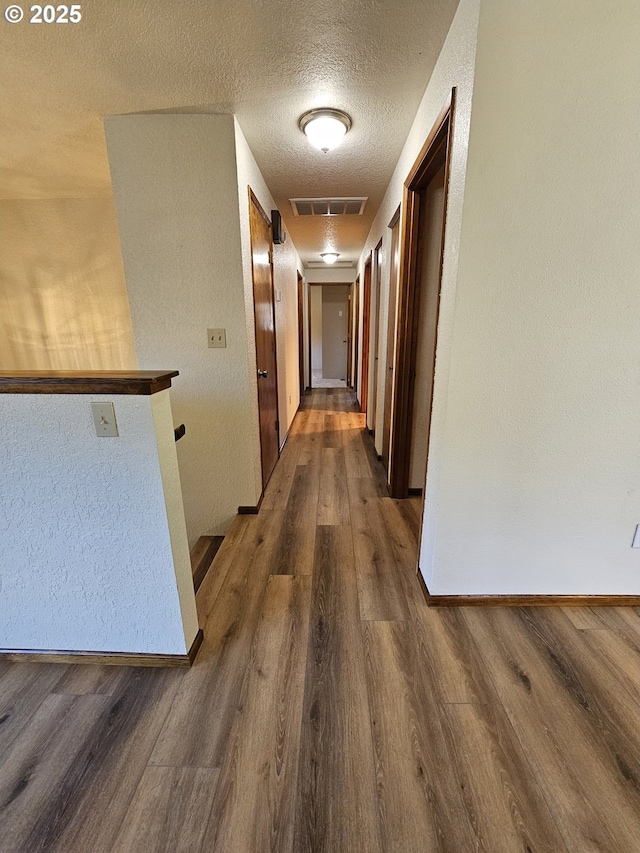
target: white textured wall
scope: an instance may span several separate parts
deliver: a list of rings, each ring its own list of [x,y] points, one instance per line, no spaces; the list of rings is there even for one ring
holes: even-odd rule
[[[43,198],[3,199],[1,203],[0,252],[0,370],[74,369],[133,369],[137,368],[113,199],[105,198]]]
[[[438,505],[437,482],[434,472],[439,463],[446,399],[453,319],[456,294],[456,278],[464,191],[479,8],[480,0],[461,0],[455,16],[384,198],[366,242],[359,264],[362,279],[365,258],[382,237],[381,262],[381,294],[379,315],[380,327],[377,396],[377,421],[375,425],[378,453],[382,448],[382,431],[384,412],[386,341],[390,270],[389,257],[391,233],[388,225],[402,200],[404,182],[453,87],[457,87],[457,100],[451,159],[447,223],[445,241],[438,346],[430,440],[433,451],[434,480],[430,489],[434,512]],[[427,529],[436,519],[426,514],[425,537],[432,537]],[[374,401],[369,400],[369,410],[373,411]],[[370,363],[375,364],[372,356]]]
[[[312,283],[353,283],[357,275],[357,269],[339,268],[330,265],[322,268],[314,267],[306,268],[305,273],[306,279]]]
[[[198,616],[196,610],[193,579],[180,476],[175,441],[173,417],[170,400],[170,390],[166,389],[151,396],[151,405],[161,478],[163,489],[170,543],[181,614],[189,649],[198,631]]]
[[[623,0],[613,5],[542,1],[532,4],[482,0],[455,314],[444,430],[438,427],[430,456],[439,462],[432,511],[438,521],[427,519],[421,557],[423,570],[432,593],[640,594],[640,551],[629,548],[636,523],[640,522],[638,428],[640,406],[639,169],[638,153],[640,8],[635,0]],[[437,401],[440,422],[443,394],[440,386]],[[426,491],[432,495],[431,469]]]
[[[180,507],[176,494],[165,504],[162,473],[176,466],[165,446],[162,461],[157,447],[152,401],[157,410],[160,443],[171,446],[171,415],[167,393],[161,397],[117,395],[0,395],[0,646],[4,648],[74,650],[185,654],[197,632],[193,592],[185,594],[185,554],[188,563],[187,537],[180,536]],[[114,402],[119,438],[96,438],[89,402]],[[183,588],[182,612],[178,586]]]
[[[311,363],[312,371],[322,371],[323,367],[323,349],[322,344],[323,340],[322,319],[323,321],[322,300],[322,295],[323,287],[315,285],[310,287],[310,323],[311,345]]]
[[[226,115],[136,115],[108,117],[105,126],[138,361],[141,369],[176,368],[181,372],[171,392],[176,425],[185,422],[187,433],[177,446],[190,545],[201,535],[225,533],[240,505],[255,505],[260,494],[255,471],[256,436],[251,401],[252,388],[247,361],[248,341],[236,174],[234,118]],[[226,328],[227,348],[210,350],[207,345],[207,327]]]
[[[275,304],[275,313],[278,383],[278,401],[280,426],[279,437],[281,446],[300,404],[298,355],[297,274],[303,267],[294,245],[289,237],[286,243],[273,246],[274,288],[282,297]],[[254,434],[258,439],[254,449],[254,462],[258,486],[261,490],[261,472],[257,389],[256,376],[255,333],[249,221],[248,186],[252,190],[269,219],[276,205],[243,135],[240,125],[235,120],[235,135],[240,225],[247,325],[248,356],[250,379],[252,422]]]

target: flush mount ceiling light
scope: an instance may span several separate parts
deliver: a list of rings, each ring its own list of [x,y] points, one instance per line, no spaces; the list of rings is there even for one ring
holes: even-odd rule
[[[312,145],[325,153],[338,146],[352,125],[352,121],[349,115],[342,111],[329,108],[313,109],[299,118],[299,127],[305,134]]]
[[[337,260],[340,254],[333,252],[328,252],[324,253],[321,253],[320,257],[322,258],[325,263],[330,264],[334,264]]]

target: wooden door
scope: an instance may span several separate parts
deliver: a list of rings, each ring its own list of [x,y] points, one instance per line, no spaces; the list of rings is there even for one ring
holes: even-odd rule
[[[298,272],[297,276],[298,310],[298,339],[299,361],[299,377],[300,399],[304,397],[306,388],[304,364],[304,285],[302,276]]]
[[[278,414],[275,320],[273,288],[272,249],[270,222],[250,189],[249,196],[250,227],[254,305],[259,418],[263,490],[267,483],[279,456],[279,418]]]
[[[363,284],[363,336],[360,377],[360,406],[361,412],[366,413],[368,400],[369,370],[370,321],[371,291],[371,256],[369,256],[365,262]]]
[[[397,293],[399,276],[400,216],[400,208],[390,223],[391,233],[389,301],[388,312],[386,359],[386,365],[383,434],[382,461],[388,472],[389,469],[390,433],[391,426],[394,361]]]
[[[347,387],[352,387],[353,353],[353,324],[354,306],[353,285],[349,287],[348,301],[347,324],[347,362],[346,381]]]
[[[375,440],[377,425],[378,399],[378,379],[379,357],[380,327],[381,318],[380,313],[381,279],[381,268],[382,238],[375,248],[374,253],[374,287],[375,301],[374,312],[372,316],[372,327],[374,332],[373,351],[374,359],[373,368],[371,372],[371,392],[370,399],[372,402],[372,415],[371,424]]]
[[[358,276],[353,289],[354,293],[353,300],[353,323],[349,325],[353,330],[354,341],[353,348],[353,359],[352,370],[350,373],[350,385],[357,391],[358,357],[359,359],[359,322],[360,300],[360,277]]]

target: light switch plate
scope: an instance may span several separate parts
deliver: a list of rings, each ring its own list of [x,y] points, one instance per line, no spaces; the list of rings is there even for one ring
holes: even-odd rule
[[[208,344],[209,348],[226,348],[226,333],[225,329],[207,329],[208,339]]]
[[[110,403],[91,403],[91,408],[97,437],[117,437],[119,436],[115,415],[114,404]]]
[[[640,524],[636,526],[636,527],[632,543],[632,548],[640,548]]]

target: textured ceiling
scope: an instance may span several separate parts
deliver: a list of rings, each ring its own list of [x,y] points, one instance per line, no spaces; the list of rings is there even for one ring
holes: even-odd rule
[[[104,115],[142,112],[235,113],[303,260],[317,259],[320,252],[332,247],[346,260],[357,258],[387,185],[459,0],[331,0],[313,5],[297,0],[238,0],[224,4],[217,0],[183,0],[179,3],[117,0],[82,3],[83,19],[78,25],[30,25],[25,18],[20,24],[0,23],[2,39],[0,141],[2,156],[0,187],[4,198],[108,196],[111,192],[102,121]],[[306,110],[327,105],[348,111],[354,124],[340,148],[325,155],[311,147],[296,126],[299,117]],[[369,196],[364,217],[293,218],[288,197]]]

